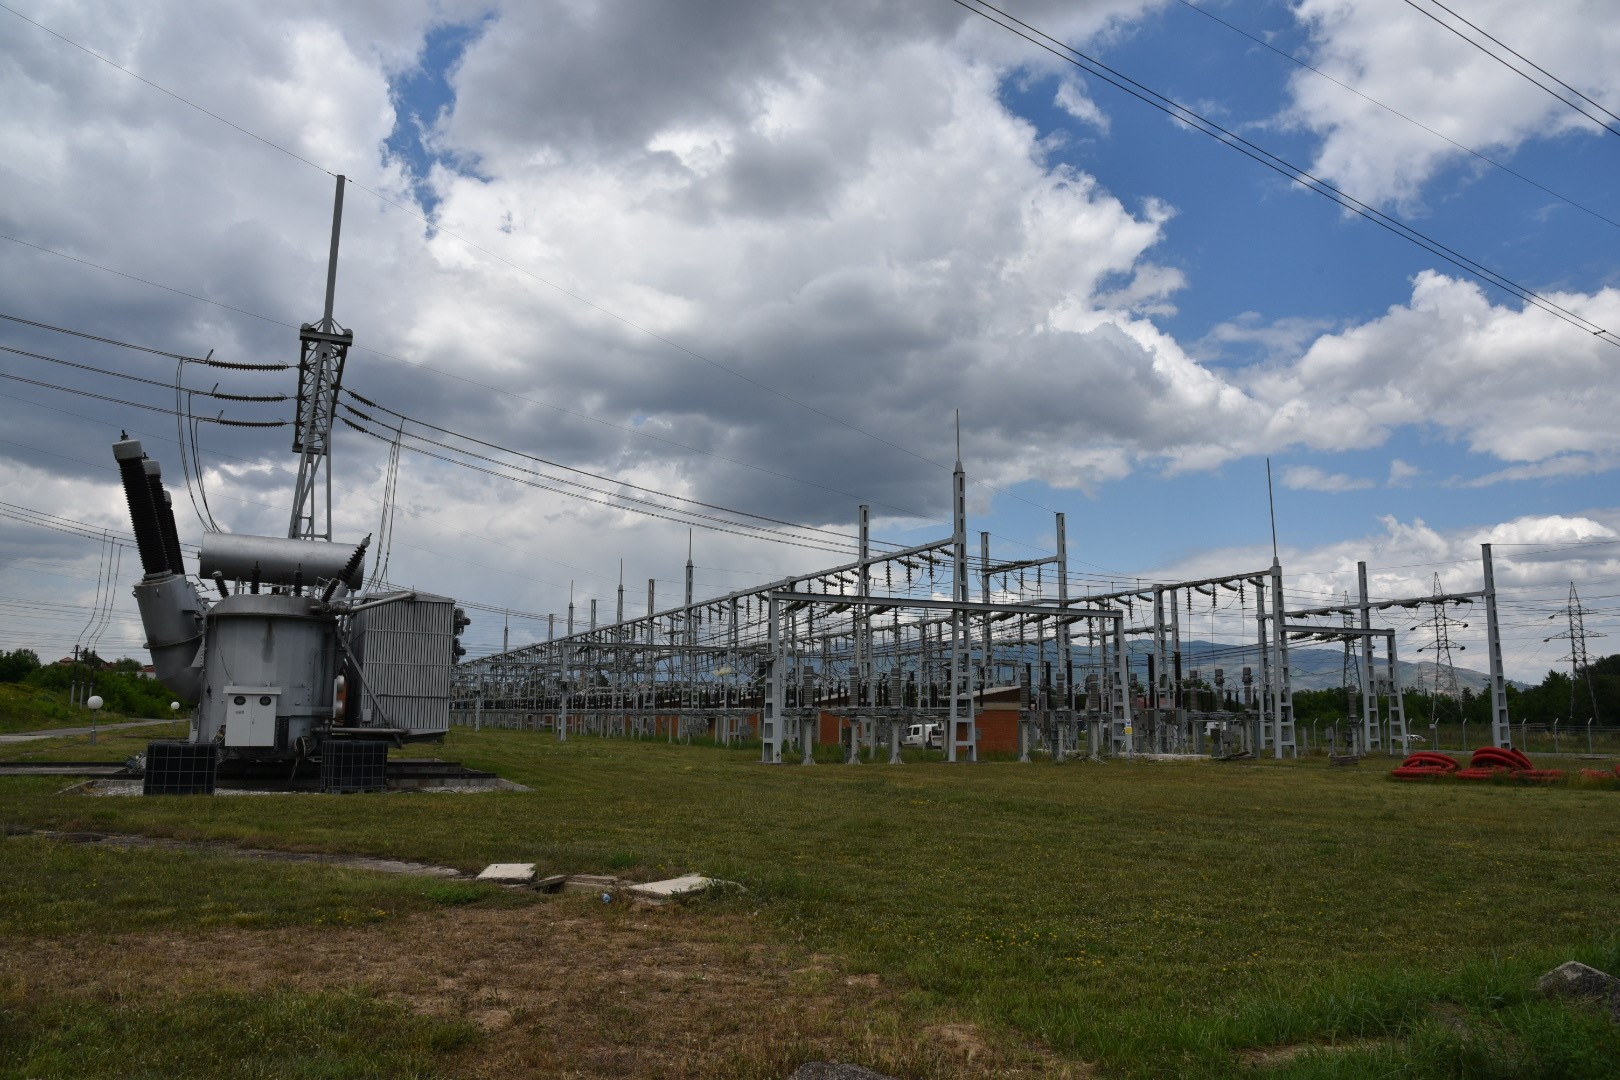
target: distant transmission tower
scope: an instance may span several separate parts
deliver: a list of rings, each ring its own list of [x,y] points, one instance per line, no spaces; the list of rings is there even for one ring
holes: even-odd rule
[[[1594,724],[1598,721],[1598,709],[1587,654],[1587,638],[1607,636],[1597,632],[1587,632],[1584,627],[1584,615],[1592,612],[1581,605],[1575,585],[1572,580],[1565,615],[1568,621],[1568,629],[1544,639],[1544,643],[1554,640],[1569,640],[1571,653],[1566,657],[1571,663],[1569,718],[1571,722],[1575,721],[1576,684],[1584,674],[1591,706],[1591,719]],[[1553,614],[1548,619],[1556,619],[1559,615]]]
[[[1467,628],[1467,623],[1453,618],[1446,613],[1444,600],[1433,603],[1433,614],[1429,624],[1432,634],[1431,642],[1418,648],[1417,652],[1433,652],[1433,677],[1429,680],[1434,712],[1433,721],[1439,723],[1442,699],[1448,699],[1456,714],[1457,719],[1461,720],[1460,693],[1452,652],[1454,647],[1450,634],[1452,627]],[[1434,576],[1433,597],[1443,596],[1440,576],[1437,572]],[[1462,651],[1467,646],[1455,645],[1456,650]]]

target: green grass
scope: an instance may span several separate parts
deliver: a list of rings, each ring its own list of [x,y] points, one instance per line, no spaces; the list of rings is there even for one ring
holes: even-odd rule
[[[1613,915],[1620,874],[1613,852],[1620,792],[1588,788],[1393,784],[1382,768],[1330,769],[1321,763],[759,766],[746,751],[505,732],[456,730],[441,754],[533,787],[533,794],[181,799],[63,799],[46,780],[0,778],[0,820],[61,828],[122,831],[421,859],[472,869],[492,861],[535,861],[542,872],[622,872],[651,878],[694,870],[742,882],[748,892],[708,902],[717,910],[758,910],[773,934],[842,956],[853,969],[879,972],[922,1008],[976,1021],[1130,1076],[1243,1075],[1259,1069],[1237,1055],[1247,1048],[1343,1044],[1267,1066],[1288,1076],[1600,1076],[1615,1032],[1581,1011],[1537,1001],[1529,990],[1538,974],[1569,958],[1620,971]],[[267,904],[250,874],[228,901],[276,920],[305,917]],[[35,906],[40,874],[26,869],[4,909]],[[127,917],[186,925],[189,914],[150,915],[151,899],[131,899]],[[51,932],[52,918],[24,915],[31,932]],[[82,883],[89,871],[73,865],[65,877]]]
[[[472,903],[505,904],[530,902],[532,895],[514,894],[483,884],[345,870],[313,864],[272,863],[223,857],[206,851],[120,848],[97,843],[68,843],[28,835],[0,838],[0,938],[218,927],[258,928],[294,925],[356,925],[382,921],[405,912]]]
[[[11,1001],[0,1002],[0,1077],[105,1077],[127,1080],[184,1076],[259,1078],[414,1078],[440,1075],[435,1059],[475,1042],[479,1032],[469,1023],[424,1018],[360,992],[308,993],[280,991],[262,995],[216,993],[188,995],[177,1000],[111,1009],[91,1000],[40,1004]]]
[[[1556,739],[1548,725],[1523,725],[1513,722],[1511,743],[1539,760],[1544,755],[1584,755],[1588,753],[1588,733],[1585,723],[1561,724]],[[1492,745],[1490,724],[1472,721],[1465,730],[1461,724],[1451,721],[1441,724],[1436,734],[1424,720],[1409,723],[1409,734],[1423,737],[1424,743],[1413,743],[1412,750],[1435,749],[1463,758],[1483,745]],[[1611,724],[1600,728],[1594,726],[1590,752],[1620,758],[1620,732]],[[1314,726],[1302,725],[1312,748],[1326,752],[1321,740],[1328,725],[1319,723]],[[1382,748],[1373,755],[1379,758],[1386,756]]]
[[[109,763],[120,763],[133,755],[144,753],[150,741],[158,739],[185,739],[190,734],[188,721],[110,730],[102,727],[93,737],[89,734],[30,740],[11,743],[0,743],[0,762],[57,761],[105,761]]]
[[[24,683],[0,683],[0,734],[6,734],[90,724],[89,710],[69,706],[66,693],[46,689]],[[103,722],[118,722],[129,718],[106,713]]]
[[[29,682],[0,683],[0,734],[40,731],[61,727],[89,726],[93,715],[86,707],[70,705],[68,690],[42,687]],[[97,719],[103,724],[145,719],[160,719],[169,717],[169,709],[142,715],[127,715],[110,707],[101,710]]]

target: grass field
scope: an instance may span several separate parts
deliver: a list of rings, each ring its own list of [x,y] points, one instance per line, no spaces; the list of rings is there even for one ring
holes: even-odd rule
[[[531,786],[534,793],[126,800],[56,796],[60,781],[0,777],[0,819],[10,826],[145,834],[268,847],[399,856],[472,869],[493,861],[535,861],[543,872],[611,872],[642,879],[696,871],[741,883],[747,890],[653,913],[587,899],[540,899],[442,882],[232,860],[212,852],[128,852],[15,835],[0,848],[0,1075],[127,1075],[114,1053],[136,1034],[155,1074],[327,1075],[782,1075],[810,1056],[857,1061],[899,1075],[1620,1076],[1620,1030],[1606,1014],[1537,998],[1535,976],[1569,958],[1620,971],[1615,846],[1620,794],[1612,784],[1542,788],[1391,783],[1381,766],[1331,770],[1321,763],[758,766],[747,751],[456,729],[442,754]],[[282,1026],[302,1032],[308,1060],[282,1054],[255,1074],[250,1047]],[[182,979],[150,957],[200,950],[209,958]],[[186,1017],[237,1015],[251,1034],[236,1041]],[[362,1033],[378,1026],[402,1032],[379,1065]],[[68,957],[97,957],[96,974],[64,975]],[[29,752],[83,758],[65,739]]]
[[[68,705],[65,693],[22,683],[0,683],[0,735],[30,731],[41,731],[61,727],[87,726],[93,721],[88,709]],[[98,717],[99,723],[115,723],[143,717],[130,717],[104,710]]]

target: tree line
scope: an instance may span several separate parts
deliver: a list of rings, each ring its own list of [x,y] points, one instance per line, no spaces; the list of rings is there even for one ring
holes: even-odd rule
[[[20,648],[7,652],[0,652],[0,683],[21,683],[52,691],[66,692],[75,679],[92,682],[95,693],[102,697],[105,710],[131,716],[159,718],[171,716],[170,703],[175,700],[175,693],[155,680],[142,677],[142,663],[126,657],[104,667],[103,661],[93,653],[89,653],[76,664],[43,664],[33,650]],[[191,703],[182,702],[184,708]]]
[[[1595,660],[1573,680],[1569,671],[1549,670],[1539,685],[1523,689],[1510,685],[1506,689],[1509,713],[1513,724],[1549,725],[1556,721],[1566,724],[1584,725],[1595,716],[1597,726],[1620,726],[1620,653]],[[1424,690],[1409,689],[1402,692],[1409,730],[1417,732],[1431,723],[1490,723],[1490,693],[1464,688],[1459,698],[1438,696]],[[1295,721],[1333,723],[1360,716],[1359,690],[1342,687],[1294,692]]]

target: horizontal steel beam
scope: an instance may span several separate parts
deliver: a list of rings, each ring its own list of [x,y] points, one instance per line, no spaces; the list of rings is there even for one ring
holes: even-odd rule
[[[1431,596],[1390,600],[1367,604],[1368,610],[1385,610],[1393,608],[1415,608],[1425,605],[1470,600],[1484,597],[1484,590],[1470,592],[1437,594]],[[1326,607],[1285,611],[1287,618],[1350,614],[1356,613],[1361,609],[1359,604],[1351,603]]]
[[[1125,615],[1121,612],[1110,609],[1024,604],[1007,604],[894,597],[833,597],[817,594],[778,590],[767,594],[767,599],[808,605],[815,604],[836,603],[885,611],[893,609],[910,609],[1022,615],[1072,622],[1090,618],[1121,620]],[[1082,603],[1087,598],[1076,598],[1058,603],[1069,605]]]

